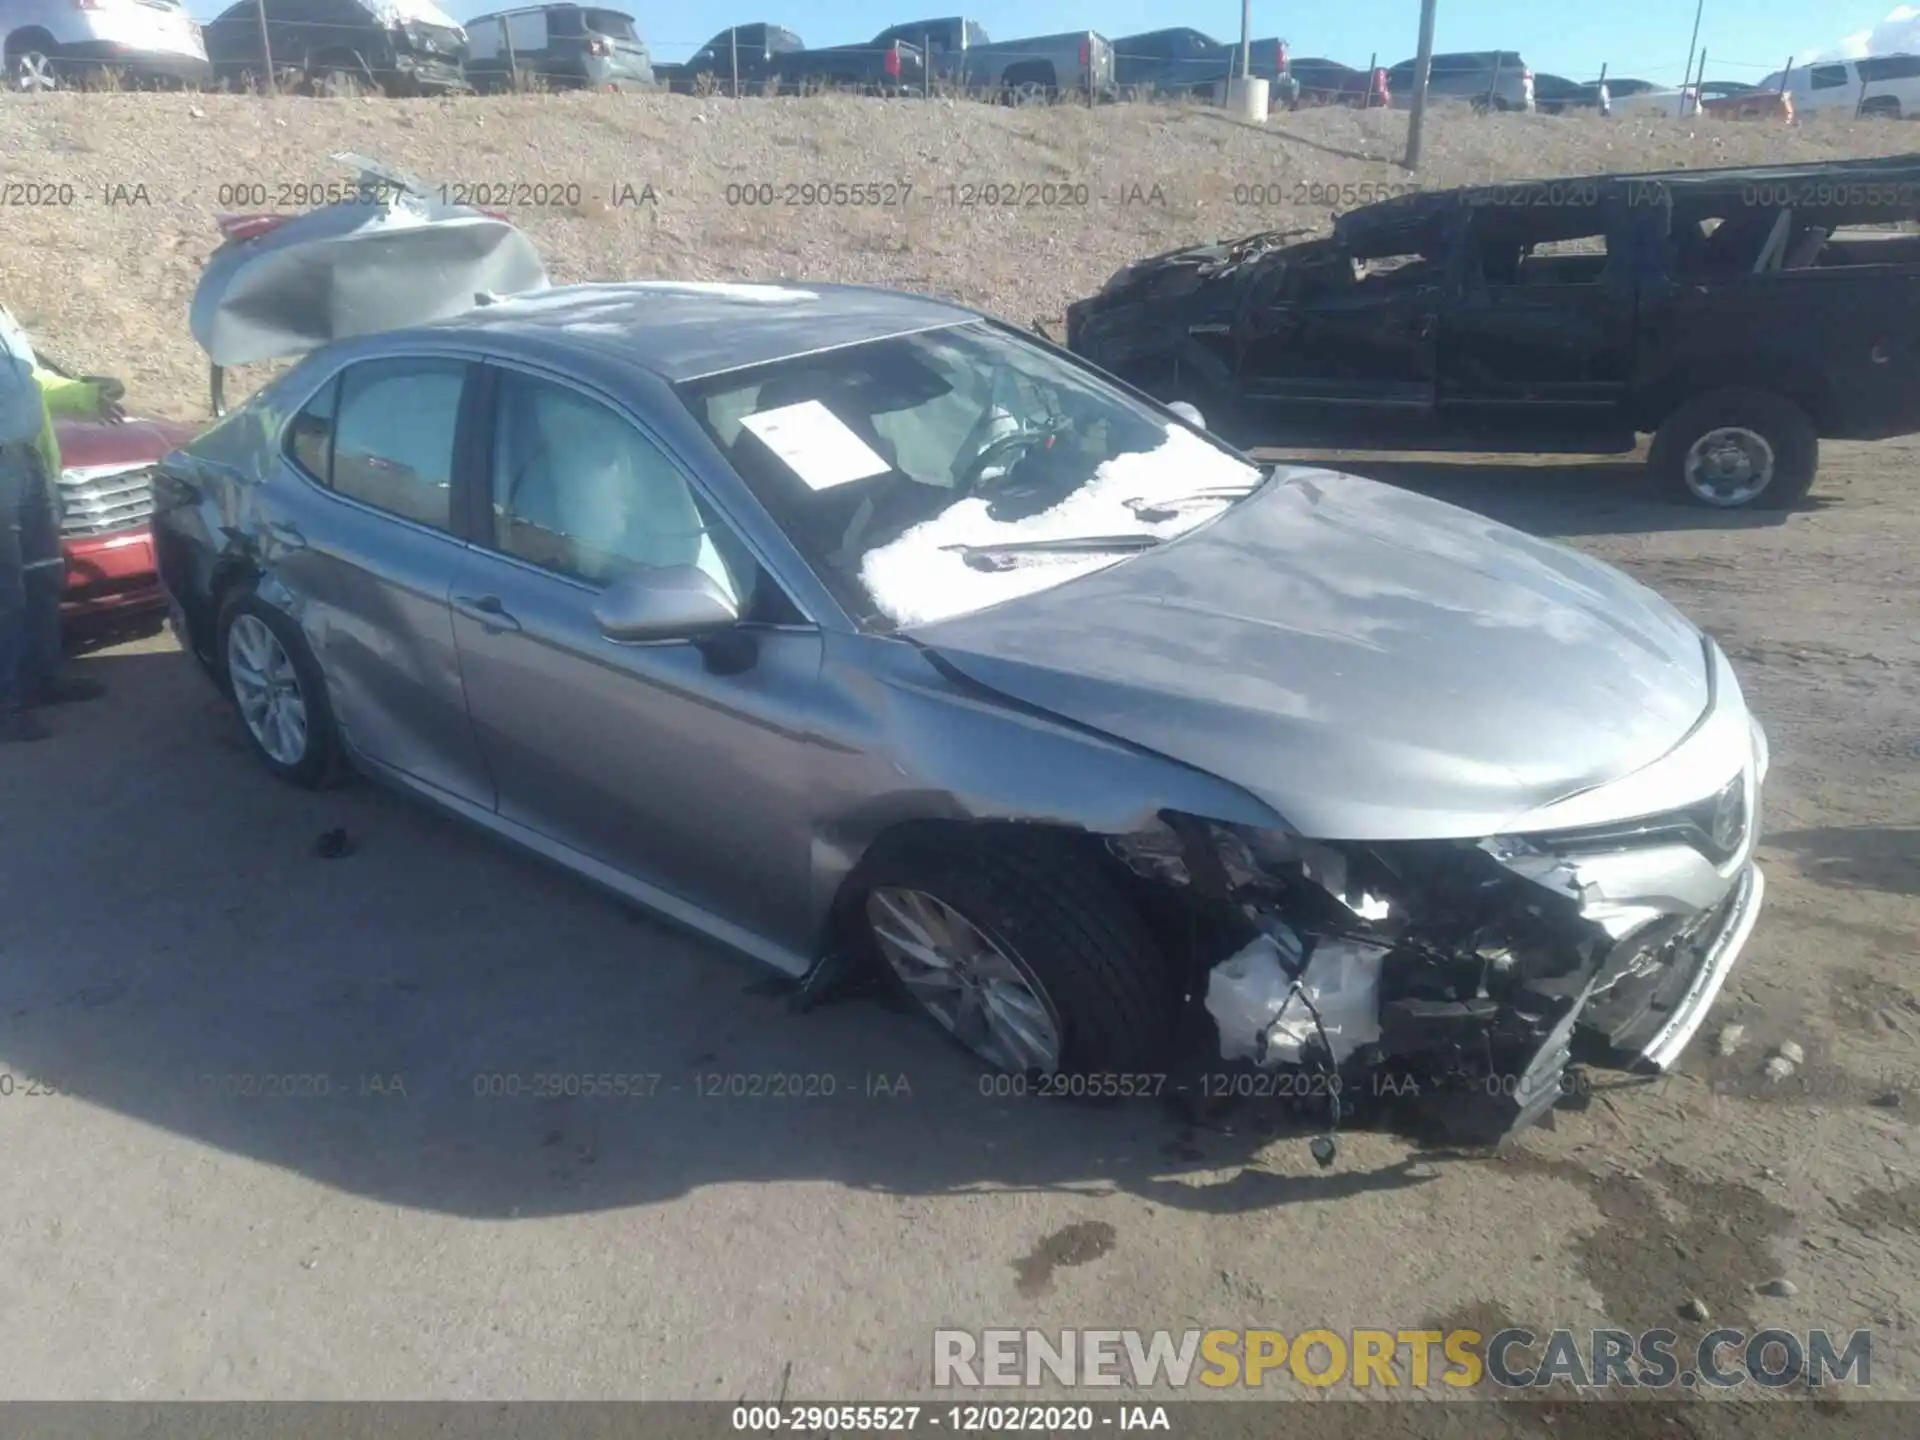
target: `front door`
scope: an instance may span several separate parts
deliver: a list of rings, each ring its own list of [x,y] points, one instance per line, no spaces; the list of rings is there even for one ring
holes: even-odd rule
[[[646,431],[596,397],[565,382],[503,367],[496,369],[488,531],[455,580],[452,603],[466,693],[497,786],[500,816],[691,906],[790,948],[805,944],[811,852],[810,777],[816,769],[802,715],[821,668],[822,636],[810,626],[761,622],[758,617],[785,613],[766,575],[673,458]],[[621,644],[602,635],[592,611],[606,583],[637,567],[696,565],[736,598],[744,618],[747,663],[720,663],[709,647],[684,640]]]
[[[1358,253],[1333,243],[1309,248],[1276,277],[1270,298],[1257,297],[1239,338],[1239,388],[1249,405],[1301,440],[1321,430],[1354,426],[1418,426],[1432,416],[1435,400],[1435,331],[1448,283],[1448,257],[1444,233],[1407,238]]]
[[[464,801],[491,809],[494,794],[466,711],[448,601],[450,585],[467,552],[452,515],[460,417],[473,367],[461,359],[423,356],[360,361],[348,367],[302,407],[289,427],[284,462],[303,480],[275,487],[267,532],[271,583],[284,588],[324,673],[336,718],[356,753]]]

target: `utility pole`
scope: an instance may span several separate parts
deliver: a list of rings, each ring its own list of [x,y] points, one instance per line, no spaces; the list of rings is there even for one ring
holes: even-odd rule
[[[1242,13],[1241,60],[1239,73],[1243,79],[1250,76],[1250,56],[1251,0],[1243,0]]]
[[[263,93],[271,95],[277,92],[277,85],[275,80],[267,19],[264,0],[256,0],[255,6],[261,39],[263,63],[265,72],[262,82]]]
[[[1689,54],[1685,74],[1688,78],[1692,76],[1698,38],[1704,6],[1704,0],[1697,0],[1695,20],[1689,46]],[[1687,79],[1683,79],[1681,111],[1685,115],[1685,90]]]
[[[1437,0],[1422,0],[1413,94],[1411,98],[1404,165],[1410,172],[1419,168],[1423,125],[1428,95],[1428,86],[1433,50]]]

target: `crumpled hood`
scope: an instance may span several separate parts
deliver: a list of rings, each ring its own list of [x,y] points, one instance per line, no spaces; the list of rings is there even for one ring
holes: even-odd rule
[[[1701,633],[1661,597],[1610,566],[1451,505],[1368,480],[1321,470],[1283,470],[1257,494],[1180,539],[1041,593],[907,631],[977,683],[1242,785],[1311,837],[1381,840],[1488,836],[1539,806],[1631,773],[1671,749],[1704,714],[1711,691]]]

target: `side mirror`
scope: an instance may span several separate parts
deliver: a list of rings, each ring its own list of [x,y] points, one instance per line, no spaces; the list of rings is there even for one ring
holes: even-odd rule
[[[1198,408],[1186,401],[1174,401],[1168,403],[1166,408],[1186,421],[1191,425],[1203,431],[1207,428],[1204,416]]]
[[[606,639],[628,643],[679,639],[696,640],[727,629],[739,621],[738,607],[710,576],[692,565],[641,569],[618,578],[605,589],[593,610],[595,620]]]

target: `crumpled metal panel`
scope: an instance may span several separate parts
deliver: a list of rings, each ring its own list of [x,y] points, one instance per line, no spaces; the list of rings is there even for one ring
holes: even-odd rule
[[[548,275],[532,240],[510,222],[467,206],[444,204],[421,182],[353,156],[340,156],[386,199],[360,198],[315,209],[253,239],[229,242],[211,256],[191,304],[190,331],[216,366],[230,366],[303,355],[332,341],[449,318],[473,308],[478,294],[511,295],[548,288]]]

